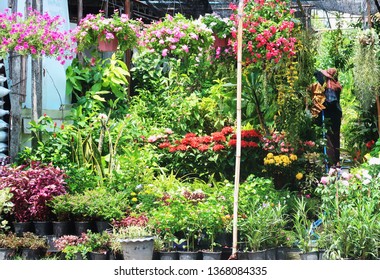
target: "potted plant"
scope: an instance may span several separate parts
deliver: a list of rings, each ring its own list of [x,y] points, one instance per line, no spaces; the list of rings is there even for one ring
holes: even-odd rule
[[[0,232],[5,232],[9,230],[10,228],[8,220],[6,219],[6,215],[10,215],[14,205],[11,201],[11,199],[13,195],[10,191],[10,188],[3,188],[5,189],[0,189]]]
[[[52,220],[53,228],[53,234],[58,237],[65,235],[69,235],[71,231],[71,207],[70,200],[71,194],[65,194],[63,195],[57,196],[48,202],[49,207],[50,207],[53,214],[53,222]]]
[[[16,234],[12,233],[5,234],[3,233],[1,234],[0,235],[0,260],[5,260],[13,258],[16,254],[17,250],[20,246],[20,237],[16,236]]]
[[[127,14],[122,14],[117,10],[115,10],[113,15],[107,19],[103,13],[93,14],[89,14],[81,20],[73,32],[78,44],[78,51],[82,51],[88,48],[98,45],[99,42],[103,42],[111,44],[114,48],[112,49],[106,49],[99,45],[99,51],[115,51],[117,47],[119,50],[124,51],[131,49],[137,44],[137,38],[136,34],[140,24],[136,21],[129,19]]]
[[[100,233],[94,233],[89,231],[86,235],[88,239],[86,243],[91,249],[89,253],[90,257],[90,259],[95,260],[104,260],[108,259],[108,255],[110,250],[110,242],[111,238],[110,234],[106,231],[104,231]]]
[[[139,215],[137,216],[130,216],[120,221],[115,221],[113,224],[113,228],[112,239],[117,240],[120,244],[123,255],[123,260],[149,260],[153,259],[154,239],[153,232],[152,228],[148,225],[148,218],[144,215]]]
[[[220,244],[217,244],[215,240],[218,233],[222,233],[226,226],[226,222],[227,208],[222,204],[223,200],[219,197],[209,195],[205,201],[198,203],[199,211],[199,222],[202,227],[208,241],[210,245],[209,250],[203,250],[202,254],[204,260],[213,260],[220,259],[222,253],[221,249],[215,250],[216,246],[220,246]]]
[[[308,217],[309,210],[303,197],[299,198],[297,197],[295,200],[295,212],[293,215],[293,228],[297,241],[297,245],[301,251],[300,258],[306,260],[318,260],[318,251],[313,249],[313,221],[311,221],[309,215]]]
[[[55,240],[55,245],[58,250],[62,253],[63,253],[63,257],[67,260],[84,260],[88,259],[89,253],[91,249],[87,244],[88,241],[88,237],[86,233],[82,233],[80,236],[72,235],[66,235],[62,236]]]
[[[126,217],[127,210],[129,209],[129,202],[127,193],[123,192],[115,192],[103,187],[99,187],[92,190],[89,190],[85,192],[92,199],[88,201],[87,207],[88,213],[91,219],[95,221],[96,231],[101,232],[112,228],[111,224],[113,220],[121,220]]]
[[[54,57],[63,64],[68,59],[72,59],[74,54],[73,43],[68,32],[62,31],[61,26],[63,22],[63,18],[56,16],[52,17],[47,13],[41,14],[37,11],[32,9],[28,10],[28,16],[24,18],[24,16],[18,12],[16,13],[10,13],[9,8],[5,13],[0,13],[0,24],[2,27],[0,30],[0,36],[3,40],[4,43],[0,45],[0,57],[5,57],[10,52],[16,52],[22,55],[45,56]]]
[[[15,167],[8,167],[4,169],[1,175],[2,179],[0,183],[0,190],[9,187],[12,194],[13,214],[16,222],[26,223],[27,228],[23,229],[23,231],[33,231],[32,225],[32,221],[39,221],[50,222],[52,214],[48,202],[56,196],[66,193],[65,172],[60,169],[51,165],[45,165],[38,162],[31,162],[28,164],[22,165]],[[37,235],[45,235],[49,233],[41,231],[41,233],[36,222]],[[15,223],[15,230],[19,229],[16,227],[20,225]]]
[[[21,255],[23,259],[27,259],[32,260],[39,259],[46,253],[47,245],[46,239],[35,234],[30,232],[25,232],[21,238],[20,236],[20,241]]]
[[[219,15],[215,13],[211,13],[213,14],[204,14],[206,15],[200,17],[201,22],[203,23],[209,28],[213,31],[213,34],[215,38],[214,45],[215,48],[222,47],[227,47],[228,45],[228,40],[231,36],[231,33],[234,26],[234,22],[228,18],[223,18]]]

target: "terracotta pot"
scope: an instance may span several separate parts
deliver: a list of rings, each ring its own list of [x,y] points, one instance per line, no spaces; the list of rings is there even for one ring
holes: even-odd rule
[[[99,51],[106,52],[113,52],[117,50],[118,44],[118,40],[115,35],[114,39],[108,40],[104,40],[100,38],[100,35],[98,38],[98,47]]]

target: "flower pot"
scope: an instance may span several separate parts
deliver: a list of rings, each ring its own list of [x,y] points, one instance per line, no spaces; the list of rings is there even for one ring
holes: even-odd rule
[[[288,248],[286,252],[286,260],[300,260],[301,258],[300,259],[301,250],[297,248]]]
[[[33,226],[32,222],[13,222],[13,226],[15,234],[20,237],[22,236],[24,232],[33,232]]]
[[[52,233],[52,223],[49,221],[34,221],[33,223],[34,227],[34,231],[36,235],[40,236],[44,236],[51,235]]]
[[[247,252],[248,256],[248,260],[265,260],[266,256],[266,255],[265,251],[250,251],[252,252]]]
[[[53,233],[56,237],[60,237],[64,235],[69,235],[71,232],[71,223],[68,221],[53,221],[52,224],[53,229]]]
[[[74,223],[74,227],[75,235],[79,236],[83,233],[85,233],[89,230],[92,230],[92,223],[89,221],[75,221]]]
[[[319,253],[317,252],[319,251],[312,251],[314,252],[302,253],[300,255],[300,259],[303,260],[318,260]]]
[[[325,255],[326,250],[319,250],[318,253],[318,260],[326,260],[327,258],[326,253]]]
[[[176,251],[169,252],[165,251],[161,251],[160,254],[160,260],[178,260],[179,258],[178,252]]]
[[[141,237],[143,238],[129,239],[120,239],[119,241],[121,245],[124,260],[151,260],[153,259],[154,237]]]
[[[248,260],[248,253],[244,251],[238,251],[237,254],[237,259],[240,260]]]
[[[287,258],[286,259],[287,255],[287,251],[291,248],[287,247],[277,247],[277,260],[286,260]]]
[[[118,44],[118,40],[114,34],[114,39],[108,40],[104,40],[100,38],[100,35],[98,38],[98,47],[99,51],[106,52],[113,52],[117,50]]]
[[[220,260],[221,258],[222,251],[221,253],[221,251],[213,252],[205,252],[207,251],[203,252],[202,253],[203,260]]]
[[[214,43],[214,47],[216,48],[221,47],[227,47],[228,45],[228,38],[222,38],[218,37],[215,33],[214,35],[215,39]]]
[[[178,252],[179,256],[179,260],[197,260],[198,256],[198,253],[197,252],[187,251],[180,251]]]
[[[276,260],[277,258],[277,248],[269,248],[271,249],[266,249],[265,252],[265,260]]]
[[[89,253],[90,259],[91,260],[108,260],[108,252],[91,252]]]
[[[108,231],[112,229],[112,227],[110,223],[106,221],[96,221],[95,224],[96,231],[99,233],[102,233],[104,231]]]
[[[0,248],[0,260],[8,260],[12,259],[16,252],[16,250],[15,249],[5,248]]]
[[[43,250],[39,249],[22,248],[21,251],[21,255],[22,259],[29,260],[38,260],[42,257],[43,253]]]
[[[55,253],[60,251],[56,248],[55,244],[55,240],[59,238],[58,237],[54,235],[47,235],[46,238],[48,249],[47,247],[47,252],[50,253]]]

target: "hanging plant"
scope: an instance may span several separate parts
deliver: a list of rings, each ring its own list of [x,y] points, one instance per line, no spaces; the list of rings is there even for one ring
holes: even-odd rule
[[[255,64],[257,68],[262,68],[262,64],[267,61],[273,61],[276,63],[284,56],[291,56],[295,55],[295,45],[296,39],[292,34],[295,24],[293,20],[293,16],[294,10],[290,9],[290,1],[286,0],[282,1],[278,0],[257,0],[255,1],[244,1],[243,30],[243,61],[246,65]],[[234,12],[231,16],[231,20],[235,21],[235,27],[232,31],[232,43],[235,53],[237,53],[237,28],[239,20],[239,16],[237,13],[237,6],[231,3],[230,7]]]
[[[124,14],[119,14],[118,10],[115,10],[113,15],[107,19],[103,13],[93,14],[89,14],[79,22],[78,26],[73,30],[73,34],[77,42],[77,50],[80,52],[98,45],[99,40],[105,41],[110,43],[113,40],[117,39],[118,43],[118,50],[124,51],[131,49],[137,44],[137,37],[139,33],[140,23],[137,21],[129,19],[128,15]]]
[[[379,59],[379,38],[373,29],[367,29],[367,30],[360,32],[355,46],[354,65],[353,71],[354,75],[354,83],[355,93],[360,101],[363,109],[368,110],[375,101],[375,98],[380,89],[380,69],[378,61]]]
[[[43,56],[54,57],[64,65],[66,59],[72,60],[74,52],[73,43],[70,35],[68,31],[63,31],[61,28],[63,21],[59,16],[52,17],[47,13],[42,14],[35,10],[30,9],[27,17],[26,18],[20,13],[10,13],[10,9],[6,9],[4,13],[0,13],[0,57],[4,57],[10,52],[15,52],[21,55]]]

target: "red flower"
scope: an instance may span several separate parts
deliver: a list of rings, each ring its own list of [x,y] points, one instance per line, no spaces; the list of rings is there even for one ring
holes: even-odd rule
[[[182,144],[181,144],[177,146],[177,150],[180,151],[186,151],[187,150],[187,146]]]
[[[221,132],[225,135],[228,135],[234,133],[234,129],[231,127],[224,127]]]
[[[366,147],[369,149],[371,149],[375,143],[375,141],[373,140],[371,140],[366,143]]]
[[[164,149],[170,147],[170,143],[168,142],[164,142],[158,145],[158,147],[162,149]]]
[[[204,144],[203,144],[199,146],[198,149],[199,151],[204,152],[208,150],[209,148],[209,146]]]
[[[254,148],[258,147],[258,144],[256,142],[250,141],[248,143],[248,147],[250,147]]]
[[[219,142],[221,141],[225,141],[226,139],[223,133],[221,132],[215,132],[211,134],[212,136],[213,141]]]
[[[231,139],[228,144],[230,146],[236,146],[236,139]]]
[[[187,133],[185,136],[185,138],[189,138],[196,137],[196,134],[194,133]]]
[[[199,138],[199,142],[202,143],[207,144],[212,142],[212,137],[207,135],[206,136],[200,137]]]
[[[215,144],[213,148],[213,151],[217,151],[216,152],[224,149],[225,148],[224,145],[220,144]]]

